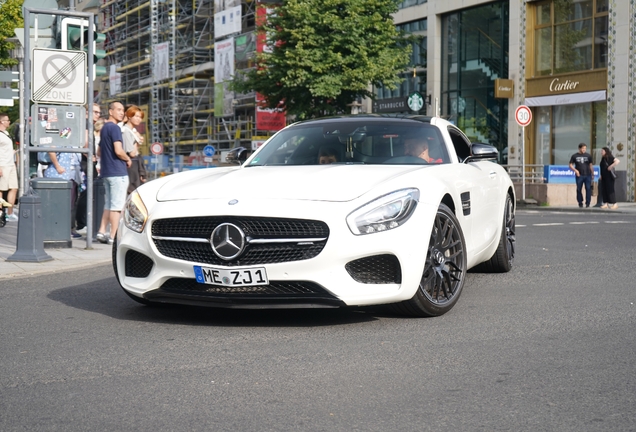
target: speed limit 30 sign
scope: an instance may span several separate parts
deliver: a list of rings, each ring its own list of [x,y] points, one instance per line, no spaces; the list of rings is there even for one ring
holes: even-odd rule
[[[524,127],[530,124],[532,120],[532,112],[528,106],[522,105],[516,109],[515,113],[515,117],[516,121],[519,125],[519,126]]]

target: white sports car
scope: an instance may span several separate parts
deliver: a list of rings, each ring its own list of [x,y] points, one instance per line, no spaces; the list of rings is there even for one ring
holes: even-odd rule
[[[389,304],[396,312],[418,316],[439,316],[452,309],[461,294],[467,270],[477,266],[481,271],[506,272],[511,269],[515,251],[515,192],[508,173],[496,162],[498,151],[492,146],[470,142],[458,128],[443,119],[418,116],[357,115],[296,122],[275,134],[240,166],[189,171],[154,180],[138,188],[127,200],[113,251],[113,263],[118,281],[131,298],[145,304],[154,302],[239,308],[280,308],[335,307]]]

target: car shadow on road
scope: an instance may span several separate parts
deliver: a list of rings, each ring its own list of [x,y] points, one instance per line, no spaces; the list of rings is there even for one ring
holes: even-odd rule
[[[101,314],[115,319],[183,325],[245,327],[304,327],[346,325],[374,321],[378,319],[374,313],[375,308],[281,309],[234,309],[190,306],[159,304],[147,306],[136,303],[127,297],[114,278],[92,281],[91,283],[57,289],[50,292],[47,298],[74,308]]]

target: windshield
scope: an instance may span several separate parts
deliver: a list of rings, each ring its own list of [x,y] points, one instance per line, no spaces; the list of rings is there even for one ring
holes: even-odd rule
[[[443,138],[438,128],[422,122],[346,120],[339,119],[332,122],[327,121],[303,123],[284,129],[267,142],[255,158],[251,160],[248,166],[277,165],[307,165],[330,164],[433,164],[448,163],[450,160],[443,142]]]

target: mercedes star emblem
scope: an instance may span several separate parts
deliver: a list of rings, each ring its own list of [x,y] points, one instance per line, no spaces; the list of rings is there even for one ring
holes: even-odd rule
[[[231,223],[222,223],[215,228],[211,235],[210,242],[213,252],[220,258],[227,261],[234,259],[242,253],[246,244],[244,232],[237,226]]]

